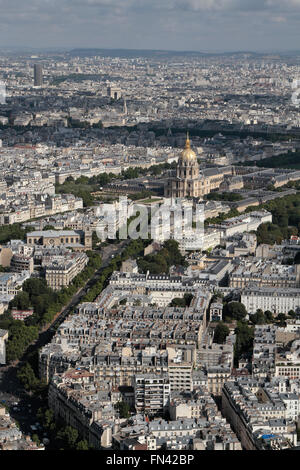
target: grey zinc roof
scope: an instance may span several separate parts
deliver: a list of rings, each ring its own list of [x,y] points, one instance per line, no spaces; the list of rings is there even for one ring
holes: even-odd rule
[[[49,230],[45,231],[34,231],[27,234],[28,236],[39,237],[43,237],[41,236],[48,237],[69,236],[78,236],[78,233],[72,230],[73,231],[62,231]]]

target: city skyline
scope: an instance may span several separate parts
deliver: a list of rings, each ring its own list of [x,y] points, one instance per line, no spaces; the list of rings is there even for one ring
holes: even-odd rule
[[[273,450],[300,450],[300,47],[299,42],[300,0],[189,0],[43,0],[0,0],[0,450],[70,451],[95,450],[106,465],[185,464],[199,466],[204,451]]]

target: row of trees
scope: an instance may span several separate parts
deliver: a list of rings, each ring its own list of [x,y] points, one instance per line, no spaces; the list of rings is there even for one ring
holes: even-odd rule
[[[139,167],[129,168],[127,170],[123,170],[121,173],[121,179],[133,179],[137,178],[141,176],[149,175],[153,176],[157,176],[163,173],[164,171],[174,169],[176,168],[176,162],[172,162],[174,163],[164,163],[157,165],[153,165],[148,168],[143,168]]]
[[[145,247],[149,244],[149,240],[136,239],[138,240],[131,240],[129,244],[125,247],[121,254],[119,254],[112,260],[108,266],[101,271],[101,275],[99,278],[89,290],[82,300],[84,302],[91,302],[95,300],[95,299],[107,285],[109,277],[111,276],[113,272],[120,269],[122,262],[130,258],[135,258],[143,253]]]
[[[262,224],[257,231],[257,238],[259,244],[265,243],[269,244],[280,243],[284,239],[290,238],[293,235],[298,235],[300,228],[300,193],[289,195],[289,196],[271,201],[259,207],[266,209],[271,212],[273,217],[273,222],[271,223]]]
[[[222,201],[228,201],[232,202],[244,200],[242,195],[237,193],[223,192],[212,192],[208,194],[207,193],[206,198],[207,200]]]
[[[46,430],[50,440],[51,446],[51,450],[92,450],[92,446],[89,446],[88,442],[80,437],[78,431],[74,428],[72,426],[66,425],[60,421],[55,421],[54,412],[50,409],[46,407],[39,409],[37,413],[37,418],[42,425],[44,430]]]
[[[270,157],[253,163],[247,162],[247,165],[255,165],[259,167],[270,168],[281,168],[300,169],[300,151],[295,152],[290,152]]]
[[[192,120],[187,121],[184,127],[173,127],[169,128],[173,135],[180,134],[185,134],[188,128],[191,137],[195,136],[202,137],[214,137],[219,131],[224,135],[230,135],[242,139],[246,139],[250,136],[254,138],[261,138],[275,142],[281,141],[285,141],[298,137],[294,134],[283,134],[264,132],[256,132],[252,130],[246,130],[238,131],[235,129],[230,130],[229,128],[225,129],[222,128],[218,130],[219,121],[206,119],[205,124],[215,124],[215,130],[204,130],[198,127],[199,122]],[[165,122],[163,122],[164,126],[162,126],[162,122],[153,122],[149,128],[148,126],[148,131],[154,132],[156,136],[166,135],[168,127],[167,127]],[[138,125],[131,128],[126,127],[129,132],[138,131]]]
[[[262,310],[258,309],[256,313],[249,316],[249,321],[254,325],[258,325],[274,323],[278,324],[279,326],[283,326],[285,322],[288,318],[296,318],[296,313],[292,310],[288,311],[288,316],[282,313],[280,313],[274,316],[271,311],[267,311],[263,312]],[[223,318],[225,319],[225,323],[229,323],[233,320],[240,321],[244,321],[248,314],[244,304],[237,302],[232,302],[226,303],[225,301],[223,308]]]
[[[80,121],[80,120],[69,117],[67,119],[67,123],[69,128],[79,128],[88,129],[92,128],[101,129],[103,128],[103,124],[101,120],[100,120],[96,123],[90,124],[90,122],[88,121]]]
[[[273,214],[273,222],[260,225],[257,231],[257,238],[258,244],[269,244],[280,243],[284,239],[288,239],[293,235],[297,235],[300,231],[300,193],[298,193],[273,200],[259,206],[248,207],[245,212],[250,212],[258,209],[265,209]],[[225,214],[221,214],[217,217],[212,218],[205,220],[205,225],[212,224],[218,224],[229,218],[240,215],[236,208],[231,210],[231,211]],[[225,197],[232,201],[238,195],[231,193],[225,193],[221,194],[217,193],[213,193],[207,195],[207,199],[217,200],[222,199]],[[293,187],[300,188],[300,185],[295,185],[293,182]]]
[[[33,228],[29,226],[24,228],[22,228],[21,224],[17,223],[14,224],[1,226],[0,229],[0,244],[3,243],[3,244],[8,242],[13,239],[17,239],[24,240],[27,233],[34,230]]]
[[[72,283],[69,287],[64,288],[57,292],[48,287],[45,279],[35,278],[31,278],[25,281],[23,285],[23,290],[9,303],[9,311],[0,317],[0,327],[9,331],[9,337],[6,350],[7,354],[7,361],[10,362],[21,358],[27,348],[32,342],[38,338],[39,331],[53,320],[54,318],[71,299],[81,286],[82,288],[88,279],[93,275],[95,271],[101,267],[102,260],[100,253],[86,252],[89,257],[89,262],[85,269],[73,279]],[[32,316],[28,317],[24,322],[13,319],[10,312],[12,308],[24,310],[33,308],[34,312]]]
[[[15,320],[8,314],[6,314],[1,317],[0,323],[0,327],[9,331],[9,335],[8,340],[6,346],[6,356],[7,362],[11,362],[17,360],[22,356],[29,345],[38,338],[39,332],[39,328],[36,326],[26,326],[23,321]]]
[[[36,375],[34,369],[29,361],[26,361],[24,365],[21,366],[17,373],[17,376],[26,391],[37,396],[43,394],[45,399],[47,398],[46,394],[47,388],[47,383],[39,379]]]
[[[237,209],[234,208],[229,211],[230,212],[220,214],[219,216],[211,218],[205,220],[204,224],[205,226],[213,224],[219,224],[228,219],[232,217],[236,217],[240,214]]]

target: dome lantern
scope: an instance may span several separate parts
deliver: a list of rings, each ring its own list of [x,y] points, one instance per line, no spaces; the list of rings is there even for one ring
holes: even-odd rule
[[[186,138],[185,148],[182,153],[180,158],[181,158],[182,161],[189,162],[197,161],[197,157],[195,153],[191,148],[189,136],[188,132],[187,135],[187,140]]]

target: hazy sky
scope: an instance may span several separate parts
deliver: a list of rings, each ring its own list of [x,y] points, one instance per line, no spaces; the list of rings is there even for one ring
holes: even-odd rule
[[[0,0],[0,48],[16,46],[37,47],[85,47],[192,50],[209,51],[250,50],[254,51],[267,50],[300,50],[300,0]]]

